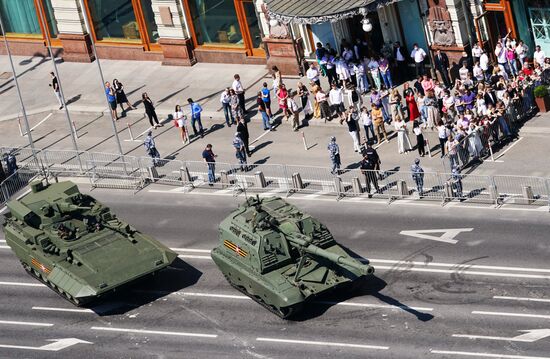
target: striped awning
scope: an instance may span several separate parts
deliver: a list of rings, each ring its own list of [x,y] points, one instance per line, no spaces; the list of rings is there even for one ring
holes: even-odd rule
[[[269,16],[286,24],[290,23],[313,24],[327,22],[334,22],[339,20],[357,15],[364,15],[371,11],[375,11],[377,7],[381,7],[399,0],[265,0],[267,7]]]

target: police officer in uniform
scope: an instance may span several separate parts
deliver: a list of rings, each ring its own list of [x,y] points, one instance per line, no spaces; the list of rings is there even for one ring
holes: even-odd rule
[[[374,172],[376,165],[366,154],[362,160],[360,164],[360,168],[365,178],[366,188],[369,198],[371,197],[371,183],[377,192],[379,192],[378,180],[375,172]]]
[[[423,169],[420,165],[420,159],[416,158],[413,165],[411,166],[412,178],[416,185],[419,196],[422,197],[423,195],[424,175],[424,171]]]
[[[367,146],[362,152],[362,153],[364,157],[368,157],[370,161],[374,164],[374,170],[378,171],[378,178],[381,179],[380,169],[380,165],[381,163],[380,158],[376,150],[372,146],[373,142],[374,141],[370,140],[367,142]]]

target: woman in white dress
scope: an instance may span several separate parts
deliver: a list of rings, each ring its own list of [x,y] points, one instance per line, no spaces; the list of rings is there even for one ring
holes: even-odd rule
[[[408,132],[406,127],[406,123],[402,119],[401,115],[397,115],[394,122],[394,127],[397,132],[398,153],[402,154],[412,150],[412,146],[410,140],[408,136]]]
[[[181,109],[180,105],[176,105],[174,115],[173,113],[173,118],[175,122],[175,123],[180,130],[180,134],[182,142],[183,144],[190,142],[190,141],[187,129],[187,117],[186,117]]]
[[[473,122],[471,122],[467,131],[465,132],[468,134],[469,150],[471,156],[475,158],[479,158],[481,154],[483,147],[480,136],[482,129]]]
[[[433,129],[440,119],[440,115],[438,107],[437,100],[435,97],[434,92],[431,90],[427,92],[424,103],[426,107],[427,115],[427,127]]]

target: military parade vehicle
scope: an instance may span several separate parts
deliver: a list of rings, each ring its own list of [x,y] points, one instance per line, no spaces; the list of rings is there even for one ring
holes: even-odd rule
[[[249,198],[226,218],[219,226],[219,245],[211,251],[212,258],[231,285],[269,310],[282,318],[289,318],[303,309],[304,303],[312,298],[352,283],[374,273],[374,267],[364,264],[349,256],[341,246],[337,244],[327,227],[314,218],[278,197],[262,198]]]
[[[157,241],[117,218],[109,209],[89,195],[80,193],[78,187],[71,182],[48,183],[41,181],[31,183],[31,191],[18,200],[8,202],[9,213],[5,215],[3,227],[6,241],[27,271],[62,296],[78,306],[83,305],[112,292],[147,275],[155,273],[171,264],[176,259],[177,254]]]

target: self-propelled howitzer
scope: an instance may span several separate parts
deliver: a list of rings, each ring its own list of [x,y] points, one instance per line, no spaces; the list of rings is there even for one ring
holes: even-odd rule
[[[6,242],[15,253],[27,271],[59,294],[77,305],[85,304],[149,274],[153,274],[171,264],[178,255],[173,251],[119,219],[110,210],[92,197],[79,192],[78,187],[71,182],[51,183],[35,182],[30,185],[32,191],[18,200],[8,202],[7,206],[10,211],[5,217],[3,226]]]
[[[312,298],[352,283],[374,272],[374,268],[351,257],[334,239],[328,228],[314,218],[278,197],[262,198],[250,198],[222,222],[219,227],[220,245],[212,250],[212,258],[230,283],[236,288],[282,318],[287,318],[301,310],[305,302]]]

